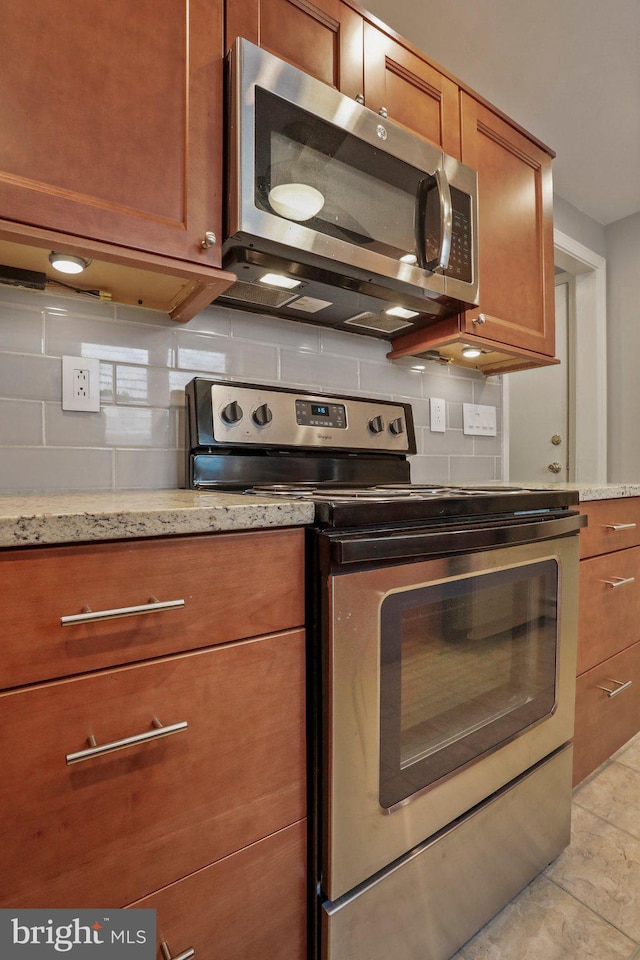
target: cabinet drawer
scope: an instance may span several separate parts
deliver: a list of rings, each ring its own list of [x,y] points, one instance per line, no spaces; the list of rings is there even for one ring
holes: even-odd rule
[[[577,673],[580,674],[640,639],[640,546],[581,561],[580,566],[579,634]]]
[[[151,908],[157,911],[158,944],[166,943],[173,957],[190,948],[195,950],[195,960],[246,960],[249,956],[269,960],[300,960],[306,956],[305,821],[301,821],[129,906],[136,908]],[[163,957],[159,948],[156,956]]]
[[[122,906],[305,817],[304,634],[295,631],[0,694],[0,815],[3,869],[0,873],[0,906],[54,906],[67,907]],[[151,731],[153,719],[167,726],[186,721],[188,729],[69,765],[65,755],[85,749],[91,735],[102,745]]]
[[[304,561],[302,528],[254,533],[222,534],[0,551],[0,580],[3,586],[0,610],[3,626],[2,658],[0,664],[0,687],[4,688],[150,658],[300,626],[304,620],[303,566]],[[80,614],[89,607],[93,613],[145,606],[153,612],[63,626],[60,618]],[[150,598],[163,602],[183,600],[185,605],[155,610]]]
[[[588,517],[588,527],[580,532],[580,558],[589,557],[633,546],[640,544],[640,497],[597,501],[583,502],[580,508]]]
[[[579,783],[636,733],[640,727],[640,642],[583,674],[577,681],[574,750],[574,784]],[[605,687],[614,692],[613,697],[599,687]],[[623,689],[623,686],[630,681],[631,685]]]

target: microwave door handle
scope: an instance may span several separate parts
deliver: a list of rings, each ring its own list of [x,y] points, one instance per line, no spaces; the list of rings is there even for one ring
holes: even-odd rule
[[[434,175],[426,178],[421,181],[418,192],[416,215],[416,242],[419,264],[422,268],[437,272],[446,270],[449,264],[452,239],[453,220],[451,194],[448,180],[445,171],[441,168],[437,168]],[[434,185],[438,189],[440,220],[439,243],[438,257],[430,261],[426,261],[426,230],[427,198]]]

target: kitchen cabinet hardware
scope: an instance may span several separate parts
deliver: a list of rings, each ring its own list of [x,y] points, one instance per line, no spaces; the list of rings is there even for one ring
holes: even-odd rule
[[[484,325],[486,322],[486,317],[484,314],[480,313],[477,318],[472,319],[473,324]]]
[[[616,588],[626,584],[634,583],[637,579],[633,577],[614,577],[610,579],[604,579],[600,581],[606,584],[612,587],[612,588]]]
[[[548,470],[553,473],[556,474],[560,473],[562,469],[561,464],[556,461],[548,464]]]
[[[633,681],[629,680],[625,682],[609,678],[607,682],[617,685],[615,690],[601,685],[597,685],[599,689],[607,693],[609,698],[613,698],[632,685]]]
[[[206,231],[202,240],[201,245],[203,249],[207,249],[212,247],[216,245],[217,239],[216,234],[211,231]]]
[[[146,604],[96,611],[91,611],[88,606],[83,607],[83,613],[60,617],[61,626],[67,626],[100,621],[147,614],[185,606],[185,600],[181,599],[169,601],[160,601],[152,596]]]
[[[382,106],[380,108],[378,112],[381,117],[386,119],[387,117],[388,119],[388,111],[386,107]]]
[[[170,950],[166,941],[161,941],[160,946],[164,959],[165,960],[189,960],[196,955],[194,948],[189,948],[174,957],[171,956]]]
[[[561,436],[557,434],[554,434],[551,439],[551,443],[556,446],[561,444]]]
[[[69,765],[91,759],[106,754],[178,733],[188,729],[188,721],[181,721],[164,727],[159,720],[155,719],[152,722],[152,729],[132,736],[98,745],[93,735],[88,738],[89,747],[66,755],[66,763]]]
[[[603,524],[602,526],[606,529],[616,532],[624,530],[636,529],[637,525],[634,521],[630,523],[616,524]]]
[[[355,98],[356,102],[362,105],[364,105],[365,101],[364,94],[360,93],[355,96]]]

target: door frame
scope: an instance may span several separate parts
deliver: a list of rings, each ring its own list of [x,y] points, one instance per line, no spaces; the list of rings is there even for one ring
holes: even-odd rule
[[[568,398],[569,432],[572,437],[569,482],[607,482],[607,349],[606,326],[606,259],[559,230],[554,229],[554,263],[574,279],[574,304],[569,305],[568,353],[569,359],[569,394]],[[506,428],[503,433],[503,478],[509,480],[509,377],[503,379],[503,411]]]

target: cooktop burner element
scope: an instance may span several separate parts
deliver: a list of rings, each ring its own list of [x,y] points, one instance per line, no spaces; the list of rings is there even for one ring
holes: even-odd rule
[[[186,388],[187,426],[187,484],[194,489],[235,490],[249,495],[313,500],[317,524],[324,527],[357,527],[513,514],[529,514],[565,508],[577,502],[577,493],[556,490],[534,491],[511,487],[481,487],[410,482],[410,456],[417,453],[411,404],[196,378]]]

